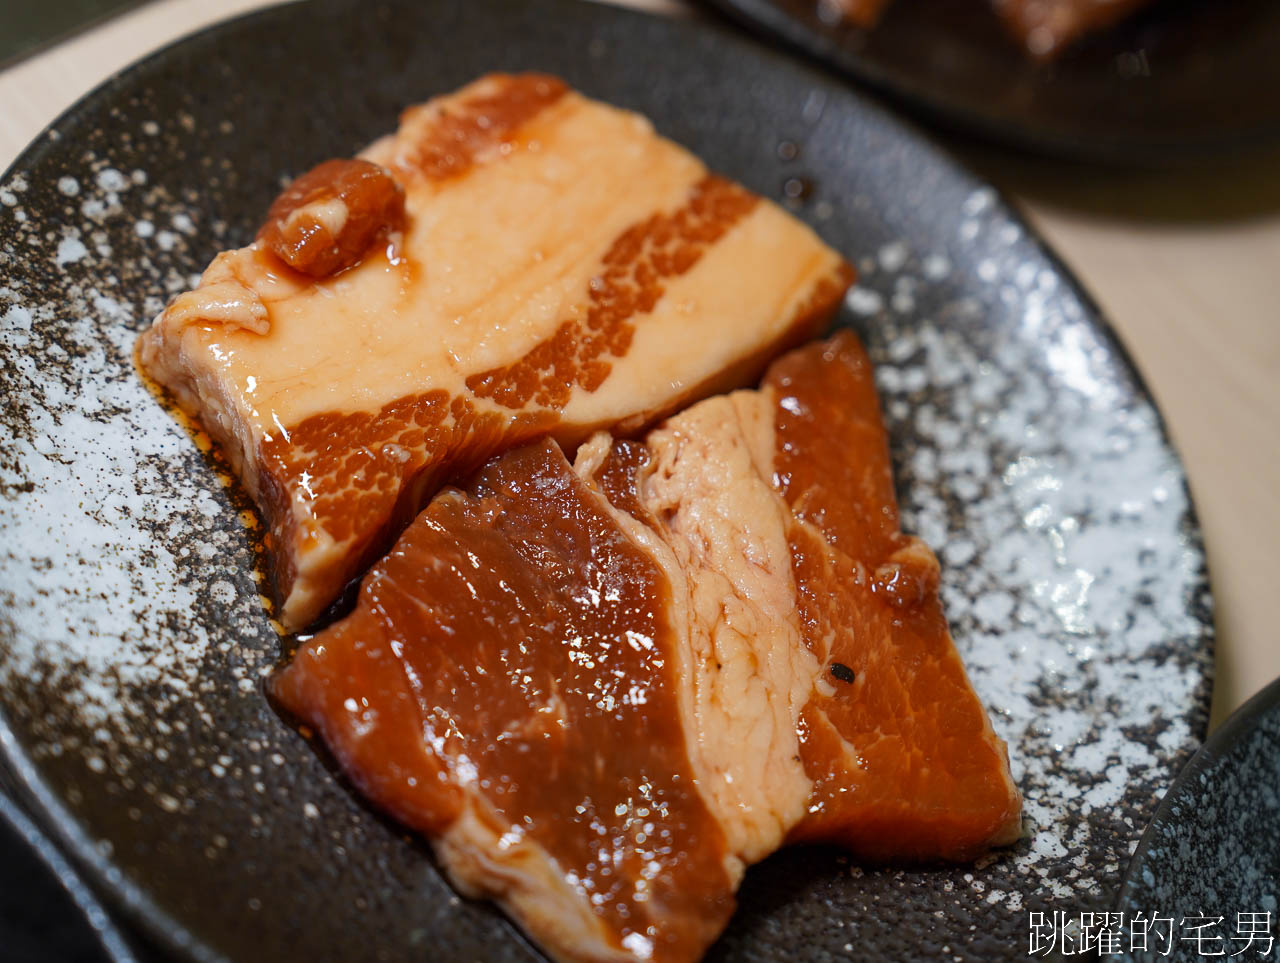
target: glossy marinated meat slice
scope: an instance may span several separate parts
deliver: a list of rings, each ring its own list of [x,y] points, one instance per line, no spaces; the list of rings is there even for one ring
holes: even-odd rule
[[[569,959],[693,959],[714,939],[729,917],[740,868],[697,787],[679,711],[668,585],[658,565],[619,527],[607,503],[591,492],[548,439],[514,450],[487,465],[465,493],[450,489],[437,497],[363,582],[356,612],[309,641],[271,687],[282,703],[317,728],[359,789],[402,822],[431,836],[445,869],[463,892],[494,897],[553,957]]]
[[[254,244],[218,255],[195,290],[177,297],[140,341],[140,362],[221,444],[268,523],[278,618],[288,630],[305,626],[383,552],[440,484],[464,476],[498,452],[548,432],[568,448],[602,427],[630,433],[706,394],[748,383],[780,352],[816,333],[830,319],[853,275],[845,261],[781,208],[712,173],[686,150],[656,135],[646,119],[581,97],[551,76],[492,74],[451,95],[406,110],[398,132],[372,145],[359,160],[329,161],[297,180],[276,202]]]
[[[1085,34],[1111,26],[1140,8],[1149,4],[1152,0],[992,0],[996,12],[1031,55],[1039,59],[1049,59]]]
[[[899,532],[884,435],[866,357],[851,334],[793,352],[774,365],[761,388],[702,401],[634,442],[600,433],[581,446],[572,470],[551,442],[534,443],[496,458],[466,490],[439,494],[363,584],[354,614],[309,640],[271,684],[278,701],[318,731],[358,787],[386,811],[432,838],[450,875],[464,892],[496,898],[555,958],[694,960],[724,925],[743,869],[791,839],[832,841],[874,860],[963,859],[1016,837],[1021,805],[1003,750],[966,678],[937,602],[937,563],[926,547]]]
[[[604,456],[597,440],[584,447],[578,463],[618,508],[642,520],[675,555],[667,575],[690,612],[682,631],[693,651],[697,718],[718,723],[699,726],[694,755],[706,751],[703,791],[719,792],[723,784],[759,787],[756,801],[734,796],[725,812],[764,811],[763,799],[793,818],[783,829],[788,839],[834,841],[873,861],[963,860],[1018,837],[1021,800],[1009,774],[1006,751],[968,681],[938,600],[939,570],[935,556],[919,539],[900,533],[887,443],[869,361],[857,339],[847,331],[784,356],[771,367],[760,390],[706,400],[649,433],[643,446],[614,441]],[[784,775],[789,760],[805,782],[802,794]],[[752,771],[763,755],[775,768]]]
[[[939,602],[939,563],[924,542],[900,532],[886,434],[880,414],[870,361],[854,336],[844,331],[829,341],[786,355],[772,366],[762,388],[772,399],[775,435],[772,483],[789,512],[788,535],[802,636],[825,671],[799,721],[805,770],[814,783],[805,819],[792,830],[792,838],[830,840],[872,860],[967,860],[993,845],[1013,842],[1019,832],[1021,800],[1009,774],[1006,749],[969,684]]]

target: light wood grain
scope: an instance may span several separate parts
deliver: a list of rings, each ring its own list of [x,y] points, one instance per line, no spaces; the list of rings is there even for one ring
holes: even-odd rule
[[[1280,542],[1280,428],[1280,154],[1161,175],[1118,174],[1014,157],[953,142],[970,164],[1010,195],[1080,277],[1112,320],[1154,393],[1187,466],[1209,549],[1219,632],[1215,722],[1280,673],[1280,641],[1271,624],[1271,592],[1280,572],[1275,556]],[[163,0],[134,11],[0,73],[0,167],[5,167],[44,126],[102,80],[150,51],[210,23],[267,4],[260,0]],[[676,0],[619,0],[658,13],[678,13],[686,7]]]

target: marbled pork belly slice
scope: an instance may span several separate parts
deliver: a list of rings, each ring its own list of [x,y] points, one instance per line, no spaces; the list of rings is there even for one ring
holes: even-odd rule
[[[779,207],[712,173],[690,153],[657,135],[643,117],[586,99],[550,77],[494,75],[405,112],[398,132],[372,145],[361,162],[329,162],[296,183],[276,204],[257,242],[217,256],[195,291],[179,296],[141,339],[141,365],[199,420],[225,451],[268,523],[278,620],[289,630],[305,626],[383,551],[442,482],[464,476],[494,454],[546,432],[570,448],[599,428],[631,433],[706,394],[748,383],[779,352],[813,335],[830,319],[853,275],[845,260]]]
[[[745,863],[757,862],[779,847],[806,813],[814,785],[803,764],[798,724],[824,668],[805,644],[799,617],[788,536],[790,513],[770,484],[773,426],[772,406],[758,391],[743,391],[703,401],[651,431],[642,442],[615,439],[602,432],[581,447],[574,466],[616,509],[620,523],[664,571],[671,590],[681,713],[690,734],[688,750],[700,789],[715,814],[732,852]]]
[[[696,495],[716,499],[715,511],[703,505],[708,545],[695,558],[685,544],[668,545],[649,527],[647,509],[618,508],[584,478],[613,439],[603,432],[583,447],[576,475],[552,441],[534,442],[493,459],[464,493],[449,488],[436,497],[362,583],[354,613],[310,639],[270,686],[279,703],[318,731],[354,784],[382,809],[431,838],[445,868],[462,892],[495,898],[554,958],[696,960],[726,924],[744,867],[774,851],[805,812],[812,784],[802,768],[796,720],[822,668],[803,645],[795,615],[784,505],[756,472],[738,436],[717,430],[717,399],[697,405],[679,419],[709,412],[706,472],[695,472]],[[742,548],[753,540],[760,548],[744,560]],[[643,449],[639,442],[618,442],[620,451]]]
[[[1148,4],[1152,0],[992,0],[996,12],[1015,37],[1034,58],[1045,60],[1050,59],[1084,35],[1111,26]]]
[[[353,614],[309,640],[271,684],[276,699],[319,732],[353,782],[376,804],[431,838],[461,890],[497,899],[554,957],[694,959],[725,923],[742,870],[791,839],[826,839],[878,860],[959,859],[1015,837],[1020,805],[1003,750],[969,684],[937,607],[934,557],[898,530],[884,436],[865,354],[847,332],[777,361],[763,388],[702,401],[634,442],[599,433],[580,448],[572,471],[551,443],[537,443],[500,455],[466,490],[439,494],[364,582]]]
[[[825,343],[799,348],[775,362],[760,389],[706,400],[649,433],[643,445],[599,437],[582,447],[577,466],[619,510],[642,521],[669,551],[653,550],[673,586],[674,610],[689,612],[683,631],[694,683],[683,690],[697,737],[690,750],[703,792],[718,800],[727,835],[750,859],[761,857],[779,841],[757,824],[740,825],[742,812],[763,815],[789,839],[836,842],[877,861],[963,860],[1018,837],[1021,799],[1008,769],[1007,753],[968,681],[938,601],[938,562],[925,544],[900,532],[887,443],[869,362],[857,339],[846,330]]]

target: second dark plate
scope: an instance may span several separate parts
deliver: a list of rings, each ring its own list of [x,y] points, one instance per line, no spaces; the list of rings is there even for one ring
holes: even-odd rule
[[[1147,165],[1184,162],[1280,140],[1280,5],[1270,0],[1163,0],[1113,29],[1085,38],[1050,65],[1036,64],[1010,39],[985,0],[894,0],[878,27],[866,32],[820,15],[818,0],[709,0],[710,4],[766,36],[786,42],[897,99],[944,126],[1022,147],[1072,158]]]
[[[1217,955],[1273,960],[1278,931],[1277,896],[1280,892],[1280,678],[1252,698],[1221,726],[1184,768],[1158,808],[1128,868],[1115,909],[1124,915],[1120,925],[1123,948],[1147,947],[1133,954],[1134,960],[1153,961],[1177,949],[1207,957]],[[1138,922],[1141,918],[1151,922],[1150,929]]]

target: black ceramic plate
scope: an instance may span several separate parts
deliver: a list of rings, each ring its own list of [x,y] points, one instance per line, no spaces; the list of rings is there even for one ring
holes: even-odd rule
[[[1274,958],[1275,940],[1280,938],[1280,758],[1280,683],[1279,679],[1250,700],[1220,727],[1185,767],[1161,803],[1136,852],[1125,877],[1116,909],[1125,914],[1125,948],[1134,941],[1132,921],[1136,913],[1159,923],[1153,927],[1146,954],[1135,953],[1137,959],[1157,959],[1170,941],[1179,949],[1241,955],[1242,959]]]
[[[820,0],[709,0],[711,4],[768,36],[781,39],[912,106],[926,116],[956,130],[1073,158],[1160,165],[1251,147],[1280,137],[1280,5],[1268,0],[1161,0],[1118,27],[1083,39],[1050,65],[1035,64],[1013,43],[984,0],[894,0],[878,27],[866,32],[820,14]]]
[[[136,963],[133,953],[96,896],[87,888],[62,854],[8,797],[0,792],[0,945],[5,963]]]
[[[1026,839],[972,866],[919,870],[863,870],[831,850],[788,851],[748,874],[739,913],[713,959],[996,959],[1024,953],[1027,908],[1110,906],[1132,843],[1206,724],[1212,644],[1204,559],[1182,472],[1150,401],[1092,303],[1003,201],[902,124],[824,75],[726,33],[585,3],[458,0],[395,4],[333,1],[268,10],[184,40],[107,83],[55,123],[0,181],[0,387],[7,440],[0,455],[0,748],[26,796],[100,887],[173,951],[201,960],[531,959],[535,952],[489,907],[456,899],[433,867],[426,847],[367,809],[266,703],[261,685],[283,648],[262,614],[242,493],[138,382],[130,361],[135,335],[220,247],[247,242],[284,176],[353,150],[393,126],[402,107],[494,69],[549,69],[591,94],[648,113],[660,129],[761,193],[785,198],[863,272],[841,318],[861,330],[877,363],[906,521],[942,554],[947,608],[975,685],[1006,740],[1026,799]]]

